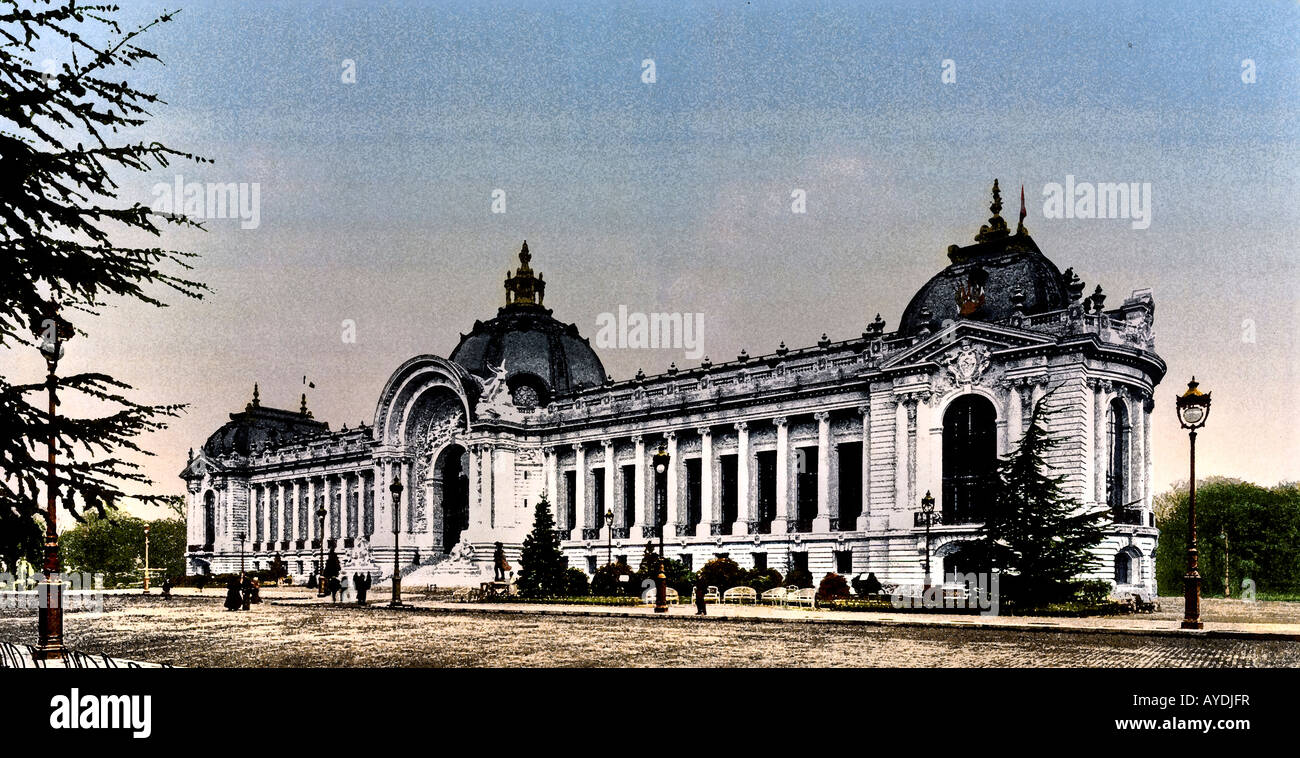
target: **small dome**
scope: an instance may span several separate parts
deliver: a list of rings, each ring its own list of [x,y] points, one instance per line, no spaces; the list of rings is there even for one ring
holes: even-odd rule
[[[296,438],[328,431],[328,423],[314,420],[306,409],[305,395],[301,409],[297,412],[260,406],[256,388],[254,397],[243,412],[230,414],[230,420],[209,436],[201,448],[208,457],[218,457],[230,454],[246,456],[266,445],[275,445],[288,442]]]
[[[522,266],[506,279],[507,304],[499,310],[496,317],[486,322],[477,321],[469,334],[462,336],[449,358],[472,373],[485,378],[493,375],[495,367],[504,364],[508,385],[517,406],[527,409],[548,403],[552,396],[582,387],[600,386],[607,376],[599,358],[574,324],[566,324],[552,317],[551,310],[542,306],[545,284],[540,276],[534,277],[529,264],[531,258],[525,241],[519,256]]]
[[[963,247],[952,245],[948,252],[951,264],[932,278],[914,295],[901,316],[900,331],[904,334],[916,334],[928,325],[962,318],[983,321],[999,321],[1011,317],[1018,307],[1026,316],[1065,308],[1069,301],[1068,284],[1057,266],[1041,252],[1022,224],[1013,235],[999,215],[1001,205],[996,182],[994,190],[993,216],[976,237],[975,244]]]

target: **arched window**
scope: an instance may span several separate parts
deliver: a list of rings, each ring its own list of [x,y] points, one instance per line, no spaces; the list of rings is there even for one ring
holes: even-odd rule
[[[1117,585],[1124,585],[1136,583],[1140,580],[1140,556],[1127,548],[1116,553],[1114,560],[1114,580]]]
[[[1123,401],[1117,398],[1111,402],[1107,416],[1107,447],[1106,490],[1107,504],[1111,509],[1117,522],[1124,523],[1129,520],[1127,478],[1128,480],[1130,432],[1127,409]]]
[[[945,413],[943,420],[943,497],[942,506],[944,523],[969,523],[981,519],[989,482],[995,472],[997,460],[996,437],[996,412],[990,400],[978,395],[965,395],[952,402]]]

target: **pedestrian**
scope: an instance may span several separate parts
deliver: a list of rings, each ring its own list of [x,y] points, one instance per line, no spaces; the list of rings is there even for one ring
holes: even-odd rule
[[[367,593],[371,583],[370,578],[368,574],[358,574],[354,576],[354,585],[356,589],[358,605],[366,605]]]
[[[167,600],[171,600],[171,591],[173,584],[170,577],[166,577],[161,585],[163,599]]]
[[[336,575],[328,579],[328,591],[332,598],[332,602],[337,603],[339,594],[341,590],[341,583]]]
[[[256,578],[252,578],[252,592],[251,603],[256,604],[261,604],[260,593],[260,581]]]
[[[235,611],[239,610],[242,604],[239,581],[237,577],[232,575],[228,580],[226,591],[226,598],[224,602],[224,606],[227,611]]]
[[[494,568],[494,581],[501,582],[505,581],[506,576],[506,572],[511,570],[511,566],[506,559],[502,542],[495,542],[495,549],[493,558]]]
[[[696,585],[695,590],[695,602],[697,609],[696,615],[707,615],[706,594],[705,585],[701,582]]]
[[[252,579],[250,575],[244,574],[241,586],[241,592],[242,598],[241,609],[245,611],[249,610],[253,592]]]
[[[195,582],[200,594],[202,593],[208,580],[208,575],[205,573],[201,573],[196,576]]]

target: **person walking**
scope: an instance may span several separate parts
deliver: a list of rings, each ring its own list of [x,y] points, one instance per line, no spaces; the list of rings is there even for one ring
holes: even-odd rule
[[[494,581],[500,582],[504,582],[506,578],[506,572],[511,571],[511,567],[506,559],[502,542],[495,542],[495,548],[493,560],[494,566]]]
[[[333,603],[337,603],[339,594],[341,589],[341,583],[337,576],[328,578],[328,590],[331,596]]]
[[[227,583],[226,598],[224,602],[224,606],[227,611],[238,611],[242,604],[239,581],[237,577],[231,576]]]
[[[262,602],[260,598],[260,583],[258,579],[254,577],[251,583],[252,587],[251,602],[253,604],[259,604]]]
[[[173,585],[172,581],[170,577],[166,577],[161,585],[163,599],[167,600],[171,600],[171,592]]]
[[[702,582],[696,584],[695,591],[695,602],[697,610],[696,615],[707,615],[706,594],[705,586]]]
[[[355,574],[353,582],[357,596],[357,605],[366,605],[367,594],[371,581],[368,574]]]
[[[244,611],[249,611],[253,592],[252,579],[250,575],[244,574],[241,586],[241,592],[242,598],[241,609]]]

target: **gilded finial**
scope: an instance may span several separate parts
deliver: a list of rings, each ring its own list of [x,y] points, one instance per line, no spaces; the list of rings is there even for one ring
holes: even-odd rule
[[[252,399],[246,408],[246,410],[251,410],[260,407],[260,398],[258,385],[255,381]]]
[[[520,267],[512,274],[508,268],[505,284],[507,306],[516,305],[542,305],[544,299],[545,283],[540,275],[535,276],[530,266],[531,257],[526,240],[524,241],[519,252]]]
[[[993,214],[989,219],[989,224],[982,225],[974,240],[980,242],[996,237],[1007,236],[1009,232],[1006,222],[1000,215],[1002,206],[999,183],[995,177],[992,192],[993,200],[989,207]]]
[[[307,401],[305,393],[301,394],[300,407],[300,414],[309,418],[313,416],[312,415],[307,406]]]

